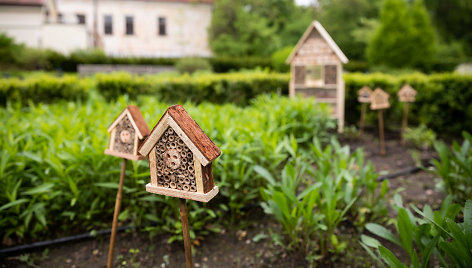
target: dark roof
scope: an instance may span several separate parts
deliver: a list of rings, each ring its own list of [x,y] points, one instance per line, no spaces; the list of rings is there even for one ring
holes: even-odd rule
[[[45,0],[0,0],[0,5],[10,5],[27,6],[40,6],[44,5]]]
[[[140,132],[143,137],[147,137],[150,133],[150,130],[141,113],[138,107],[133,105],[128,105],[127,108],[130,113],[131,116],[137,127],[139,132]]]

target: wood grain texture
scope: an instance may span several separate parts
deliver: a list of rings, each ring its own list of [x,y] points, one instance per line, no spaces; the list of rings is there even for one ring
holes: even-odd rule
[[[202,166],[202,179],[203,189],[204,193],[205,193],[212,190],[210,189],[213,189],[214,185],[212,169],[212,163],[210,163],[210,164],[206,166]]]
[[[195,156],[194,154],[194,168],[196,184],[197,188],[197,192],[202,193],[204,193],[204,191],[202,179],[202,166],[201,164]]]
[[[214,144],[212,140],[208,137],[194,120],[190,116],[181,105],[175,105],[168,108],[168,112],[169,114],[179,126],[186,135],[207,160],[209,162],[210,162],[217,158],[221,153],[220,149]]]
[[[133,105],[128,105],[127,108],[129,114],[134,122],[137,129],[140,133],[143,138],[147,137],[150,133],[150,130],[141,113],[138,107]]]
[[[157,186],[157,172],[156,161],[156,157],[155,150],[156,152],[155,146],[151,151],[149,155],[149,164],[150,170],[151,184],[155,186]]]
[[[168,116],[166,111],[163,116],[160,118],[158,122],[154,127],[150,134],[144,141],[138,150],[138,152],[142,155],[147,156],[166,130],[168,126],[167,120]]]
[[[192,268],[193,266],[192,254],[191,247],[191,243],[189,231],[188,213],[187,211],[186,200],[181,198],[179,198],[180,209],[180,213],[182,228],[184,244],[186,263],[186,268]]]
[[[174,189],[161,187],[157,186],[154,186],[149,183],[146,186],[146,191],[151,193],[169,196],[192,200],[202,202],[207,202],[211,200],[219,191],[218,186],[214,186],[214,188],[210,191],[206,193],[191,192],[178,190]]]
[[[124,158],[130,160],[142,160],[146,159],[146,157],[141,155],[134,155],[113,151],[107,148],[104,152],[105,154],[121,158]]]

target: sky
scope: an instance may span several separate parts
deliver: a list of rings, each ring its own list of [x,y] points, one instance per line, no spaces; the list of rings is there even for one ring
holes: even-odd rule
[[[316,0],[295,0],[296,4],[299,5],[303,5],[305,6],[310,4],[316,2]]]

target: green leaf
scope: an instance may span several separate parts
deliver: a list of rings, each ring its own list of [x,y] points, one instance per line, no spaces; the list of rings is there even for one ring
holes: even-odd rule
[[[376,239],[365,235],[361,235],[361,241],[366,245],[370,247],[377,248],[382,244]]]
[[[436,246],[439,240],[440,236],[441,235],[437,235],[437,236],[430,240],[429,242],[426,246],[422,254],[422,268],[425,268],[429,267],[429,261],[432,251]]]
[[[40,194],[49,192],[54,186],[54,184],[52,183],[45,183],[43,184],[42,184],[29,190],[24,192],[25,194],[30,195]]]
[[[276,184],[275,183],[275,181],[273,177],[268,170],[258,165],[257,165],[253,168],[256,173],[257,173],[265,179],[272,185]]]
[[[390,267],[399,268],[406,268],[407,266],[401,263],[395,256],[391,251],[384,247],[383,246],[379,246],[379,251],[383,259]]]
[[[6,204],[1,207],[0,206],[0,211],[4,210],[17,205],[24,203],[29,201],[29,199],[21,198],[23,199],[19,199],[12,202],[10,202]]]
[[[464,211],[464,225],[465,235],[470,246],[472,247],[472,200],[467,200],[465,204]]]
[[[392,234],[389,230],[382,226],[378,224],[374,223],[369,223],[367,224],[366,225],[366,229],[372,233],[389,241],[396,244],[396,245],[401,246],[401,243],[399,239]]]
[[[413,225],[410,220],[408,214],[404,208],[400,208],[398,212],[398,222],[397,220],[398,229],[403,248],[406,250],[410,257],[413,262],[413,255],[415,254],[413,251]]]

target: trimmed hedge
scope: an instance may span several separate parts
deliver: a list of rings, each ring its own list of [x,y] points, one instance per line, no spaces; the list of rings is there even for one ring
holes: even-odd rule
[[[138,76],[125,73],[99,74],[95,76],[96,86],[99,92],[107,99],[115,99],[123,94],[127,94],[133,98],[141,94],[149,94],[157,96],[159,100],[168,102],[187,101],[198,103],[205,101],[219,103],[231,102],[238,104],[247,104],[249,100],[260,94],[274,92],[278,91],[283,94],[288,94],[288,88],[289,74],[267,73],[260,73],[240,73],[218,74],[202,74],[198,76],[185,75],[174,77],[164,77]]]
[[[160,101],[171,102],[178,102],[189,101],[197,103],[205,101],[219,103],[231,102],[238,104],[247,104],[249,100],[260,94],[278,91],[283,94],[288,93],[289,74],[247,72],[249,73],[210,74],[173,76],[138,76],[125,73],[101,74],[96,75],[94,79],[71,76],[57,77],[45,75],[37,76],[24,80],[12,79],[0,79],[0,104],[5,105],[8,100],[25,103],[31,100],[37,102],[47,102],[60,99],[73,100],[87,98],[89,89],[95,86],[106,99],[113,100],[122,95],[126,94],[133,98],[143,94],[156,96]],[[403,104],[398,102],[396,93],[404,83],[408,83],[418,91],[417,101],[410,106],[409,122],[413,125],[423,123],[441,134],[458,135],[464,130],[472,132],[472,76],[468,76],[450,73],[429,75],[415,74],[395,76],[378,73],[372,74],[351,73],[344,75],[346,83],[346,122],[357,125],[360,115],[360,105],[357,101],[357,90],[365,85],[373,88],[380,87],[390,94],[391,108],[385,111],[384,115],[387,127],[399,127],[403,110]],[[368,123],[377,124],[376,112],[368,111],[366,119]]]
[[[57,77],[48,75],[41,75],[22,80],[16,78],[0,79],[0,104],[5,105],[7,101],[26,103],[29,101],[40,102],[49,102],[61,99],[71,100],[84,99],[88,97],[88,92],[91,87],[91,80],[87,79],[79,78],[73,75],[69,75],[61,77]]]
[[[409,116],[409,123],[413,125],[423,123],[442,134],[459,135],[463,130],[472,131],[472,76],[449,73],[428,75],[420,74],[415,74],[395,76],[377,73],[375,74],[366,74],[354,73],[344,75],[346,86],[346,121],[357,124],[360,117],[360,105],[357,100],[357,90],[366,85],[372,88],[380,87],[390,94],[390,99],[391,107],[384,112],[386,126],[400,125],[403,111],[403,103],[398,102],[397,92],[403,84],[407,83],[417,90],[416,102],[410,105]],[[366,116],[368,122],[375,124],[377,119],[376,112],[370,110]]]

